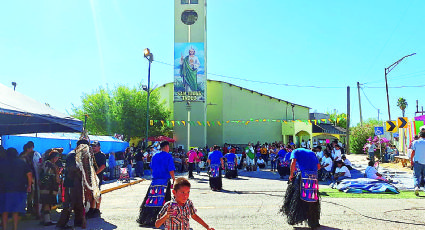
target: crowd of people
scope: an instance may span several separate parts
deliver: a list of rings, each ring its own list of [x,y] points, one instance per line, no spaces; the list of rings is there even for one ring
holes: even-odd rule
[[[34,150],[34,143],[30,141],[23,146],[23,151],[19,154],[16,148],[3,149],[0,145],[0,213],[2,213],[2,229],[7,229],[9,214],[13,217],[13,229],[18,229],[18,215],[29,214],[39,220],[41,225],[47,226],[54,225],[61,229],[71,228],[68,223],[72,209],[75,213],[74,226],[86,227],[86,218],[100,217],[100,188],[103,178],[103,172],[106,166],[106,156],[100,150],[100,143],[96,141],[90,143],[87,135],[82,135],[82,139],[77,142],[77,148],[67,154],[66,158],[62,160],[63,148],[51,148],[41,154]],[[62,203],[62,211],[58,222],[53,221],[50,214],[53,206]],[[85,212],[85,206],[90,206],[89,212]]]
[[[55,225],[62,229],[72,228],[68,224],[71,212],[75,213],[74,226],[86,227],[86,219],[100,217],[101,192],[100,187],[104,179],[113,179],[117,173],[116,167],[126,168],[131,175],[134,166],[136,176],[143,177],[146,169],[151,170],[151,184],[142,203],[137,221],[142,226],[154,226],[159,227],[164,224],[167,229],[189,229],[189,217],[191,217],[207,229],[212,229],[196,213],[193,203],[189,200],[190,182],[182,177],[176,179],[175,173],[188,172],[188,179],[193,179],[195,171],[199,174],[202,169],[207,171],[211,190],[220,192],[223,188],[222,171],[227,179],[238,177],[238,170],[257,171],[261,168],[269,167],[271,171],[277,171],[281,178],[288,177],[288,186],[281,212],[287,216],[288,223],[292,225],[306,221],[311,228],[319,226],[320,212],[320,203],[318,185],[320,180],[330,181],[332,187],[343,180],[351,177],[352,164],[344,154],[344,150],[336,140],[325,145],[301,143],[301,149],[293,143],[284,144],[280,142],[257,144],[249,143],[245,146],[228,145],[199,148],[192,148],[186,152],[181,148],[170,149],[169,143],[165,141],[148,147],[145,151],[134,147],[127,148],[123,153],[104,154],[98,141],[90,142],[83,134],[75,149],[62,160],[63,148],[50,148],[42,154],[34,151],[34,143],[30,142],[24,145],[22,153],[13,148],[4,149],[0,146],[0,208],[3,229],[7,229],[9,214],[12,216],[14,229],[18,227],[18,215],[28,213],[40,220],[43,226]],[[409,147],[412,151],[411,162],[414,170],[415,194],[417,194],[425,175],[425,129]],[[370,160],[365,172],[367,178],[389,181],[374,168],[374,155]],[[60,201],[63,208],[58,222],[54,222],[49,214],[53,206]],[[389,161],[399,152],[391,145],[386,153]],[[90,206],[87,213],[84,210],[86,206]],[[123,165],[118,164],[118,160],[123,160]],[[105,170],[109,172],[109,176],[104,175]]]

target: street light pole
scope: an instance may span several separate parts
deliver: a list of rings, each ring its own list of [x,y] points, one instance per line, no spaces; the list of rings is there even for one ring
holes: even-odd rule
[[[150,91],[150,74],[151,64],[153,60],[153,55],[147,47],[144,51],[144,57],[148,60],[149,64],[148,71],[148,78],[147,97],[147,103],[146,122],[146,131],[145,144],[145,148],[147,148],[148,142],[149,124],[149,109]]]
[[[389,67],[385,68],[385,76],[386,88],[387,100],[388,110],[389,120],[391,120],[390,108],[389,99],[388,87],[387,76],[404,58],[415,55],[417,53],[413,53],[409,55],[407,55],[405,56],[400,59],[391,65]]]
[[[391,121],[390,105],[389,101],[388,84],[387,80],[387,76],[402,60],[407,57],[415,55],[417,53],[413,53],[409,55],[407,55],[405,56],[400,59],[389,66],[390,67],[385,68],[385,75],[386,91],[387,101],[388,111],[389,121]],[[393,139],[393,134],[391,131],[391,142]]]

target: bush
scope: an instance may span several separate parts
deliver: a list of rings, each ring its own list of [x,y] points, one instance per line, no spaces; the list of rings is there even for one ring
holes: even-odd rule
[[[364,152],[363,148],[366,143],[367,143],[367,139],[371,136],[374,136],[374,128],[375,127],[370,124],[365,124],[362,126],[359,125],[350,129],[350,149],[351,153],[359,154],[363,154]]]
[[[353,153],[357,154],[361,154],[365,153],[363,147],[364,149],[365,144],[368,142],[367,139],[374,136],[374,127],[377,126],[381,126],[382,122],[375,119],[369,119],[362,124],[364,125],[360,125],[360,123],[355,127],[350,128],[350,152]]]

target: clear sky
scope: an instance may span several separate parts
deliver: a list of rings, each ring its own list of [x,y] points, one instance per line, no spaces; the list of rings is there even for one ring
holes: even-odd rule
[[[416,108],[416,100],[425,107],[425,16],[425,1],[420,0],[404,1],[382,0],[337,1],[241,0],[208,0],[207,15],[208,78],[227,82],[312,108],[311,112],[324,112],[329,111],[346,112],[347,85],[351,87],[351,104],[352,124],[359,123],[359,111],[356,82],[361,82],[365,94],[361,91],[363,118],[377,118],[379,108],[381,119],[388,119],[384,74],[384,69],[404,56],[413,53],[418,53],[403,60],[388,76],[389,87],[422,85],[422,87],[389,88],[392,119],[402,114],[396,106],[397,97],[405,97],[409,105],[406,115],[413,118]],[[91,93],[100,86],[111,87],[122,84],[132,87],[140,83],[146,84],[148,62],[143,57],[143,49],[149,46],[156,60],[173,65],[174,31],[174,3],[170,0],[74,0],[70,1],[46,0],[33,1],[15,0],[3,2],[0,11],[0,83],[11,87],[12,80],[18,83],[16,90],[64,113],[70,113],[73,105],[80,106],[83,93]],[[173,67],[155,61],[152,65],[151,79],[153,86],[173,82]],[[316,86],[321,88],[287,86],[283,85]]]

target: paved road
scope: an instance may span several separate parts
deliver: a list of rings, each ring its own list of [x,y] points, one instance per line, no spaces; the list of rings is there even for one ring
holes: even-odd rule
[[[192,186],[190,197],[198,211],[199,216],[216,229],[293,229],[293,227],[286,224],[285,219],[278,212],[286,186],[286,182],[282,181],[276,173],[268,172],[242,172],[238,179],[234,180],[223,179],[224,192],[214,192],[209,189],[207,174],[196,175],[196,179],[191,180]],[[372,199],[322,198],[322,204],[321,229],[425,229],[425,199]],[[103,195],[101,211],[103,212],[102,218],[88,220],[88,229],[150,229],[148,228],[139,228],[135,221],[137,217],[140,204],[143,199],[150,182],[149,180],[109,193]],[[54,227],[45,227],[37,226],[35,221],[24,221],[20,229],[54,229]],[[191,225],[194,230],[203,229],[201,225],[191,220]],[[296,226],[296,229],[307,229],[307,225]]]

